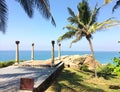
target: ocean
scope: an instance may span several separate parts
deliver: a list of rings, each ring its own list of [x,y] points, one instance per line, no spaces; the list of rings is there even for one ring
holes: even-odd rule
[[[113,58],[115,57],[119,57],[119,56],[118,52],[112,51],[107,52],[105,51],[96,51],[95,54],[95,59],[99,61],[99,62],[103,64],[107,63],[111,63]],[[13,60],[15,60],[15,51],[0,51],[0,61],[3,62]],[[35,51],[35,60],[46,60],[51,58],[51,51]],[[66,55],[78,55],[91,54],[91,52],[89,51],[61,51],[61,56]],[[30,60],[31,58],[31,51],[20,51],[19,54],[19,59],[22,60]],[[56,58],[58,54],[57,53],[59,52],[55,51],[55,56]]]

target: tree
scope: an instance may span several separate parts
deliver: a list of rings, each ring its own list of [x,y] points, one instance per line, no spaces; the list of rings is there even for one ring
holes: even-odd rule
[[[50,11],[50,9],[49,0],[14,0],[17,1],[19,4],[20,2],[20,4],[23,8],[29,17],[32,18],[33,17],[34,9],[37,8],[40,13],[44,18],[48,19],[52,18],[51,19],[52,24],[56,26],[54,19]],[[6,27],[7,17],[8,11],[6,3],[6,0],[0,0],[0,31],[5,32],[6,31]]]
[[[94,52],[91,39],[92,39],[92,34],[93,34],[98,31],[101,30],[112,27],[119,24],[119,21],[116,20],[112,18],[110,18],[102,22],[101,23],[97,22],[97,16],[99,12],[99,10],[103,7],[98,7],[97,9],[97,3],[96,5],[93,10],[94,11],[90,10],[90,9],[89,5],[87,1],[88,0],[81,0],[83,1],[79,3],[77,7],[78,11],[78,14],[75,15],[75,14],[70,7],[69,9],[68,7],[68,11],[70,15],[70,18],[69,16],[68,21],[71,23],[64,28],[67,28],[69,31],[64,34],[63,35],[59,37],[57,41],[60,42],[60,41],[74,37],[76,38],[71,42],[70,48],[73,42],[74,43],[75,43],[79,41],[80,39],[81,41],[81,38],[85,37],[89,43],[93,59],[94,63],[94,67],[95,77],[97,77],[96,68],[95,60],[94,56]]]
[[[112,10],[114,13],[114,10],[118,8],[119,6],[120,8],[120,0],[117,0],[115,5],[114,6]],[[104,4],[107,4],[113,1],[114,0],[104,0]]]

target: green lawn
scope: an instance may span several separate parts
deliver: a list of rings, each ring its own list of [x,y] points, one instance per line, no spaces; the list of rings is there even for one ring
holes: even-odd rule
[[[76,69],[66,68],[64,68],[64,69],[60,75],[59,76],[46,91],[47,92],[120,92],[120,77],[110,77],[109,80],[107,80],[101,77],[97,79],[93,78],[92,77],[91,75],[93,74],[91,73],[82,72]],[[111,89],[110,87],[111,85]]]

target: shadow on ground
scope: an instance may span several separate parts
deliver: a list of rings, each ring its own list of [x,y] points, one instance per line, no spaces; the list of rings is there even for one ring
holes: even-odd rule
[[[49,90],[53,90],[50,92],[106,92],[104,90],[97,88],[88,86],[88,85],[84,83],[83,78],[83,77],[79,75],[75,72],[71,72],[68,70],[62,70],[64,71],[60,74],[62,75],[57,78],[49,89]]]

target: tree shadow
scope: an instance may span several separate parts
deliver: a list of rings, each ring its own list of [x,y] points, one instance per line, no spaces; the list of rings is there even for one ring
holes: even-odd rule
[[[0,81],[1,79],[0,84],[0,88],[6,87],[11,85],[15,85],[19,84],[20,80],[20,78],[34,78],[34,82],[36,82],[40,76],[45,76],[43,75],[47,76],[46,75],[51,73],[53,71],[52,67],[51,69],[45,68],[41,68],[27,67],[14,67],[14,69],[13,67],[11,71],[9,68],[7,70],[12,72],[6,72],[6,69],[2,71],[6,73],[0,74]],[[4,85],[1,84],[5,83],[4,84]]]
[[[54,82],[53,87],[55,91],[52,92],[106,92],[105,91],[99,88],[91,87],[84,83],[83,84],[84,80],[83,82],[83,77],[79,75],[75,72],[72,72],[68,70],[64,70],[61,74],[62,75],[58,77]],[[63,83],[66,82],[68,83]],[[55,88],[56,87],[58,88]],[[59,88],[59,91],[58,90]]]
[[[115,74],[112,74],[100,73],[99,72],[97,73],[98,77],[102,77],[107,80],[111,80],[109,79],[114,78],[118,75]]]
[[[34,74],[40,73],[45,74],[47,72],[49,72],[44,68],[35,68],[31,67],[27,68],[21,67],[17,67],[13,69],[15,69],[15,71],[14,72],[10,72],[2,74],[0,74],[0,78],[7,78],[14,77],[27,75],[35,73]],[[17,72],[17,71],[21,71],[21,72]],[[9,71],[9,70],[8,69],[8,71]],[[5,70],[5,72],[6,72],[6,71]],[[23,71],[24,72],[22,72],[22,71]]]
[[[118,85],[109,85],[109,88],[112,89],[116,90],[120,90],[120,86]]]

